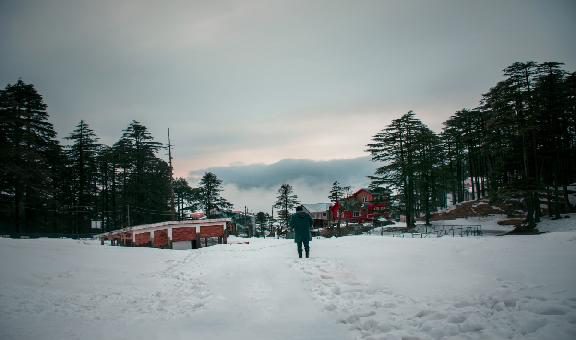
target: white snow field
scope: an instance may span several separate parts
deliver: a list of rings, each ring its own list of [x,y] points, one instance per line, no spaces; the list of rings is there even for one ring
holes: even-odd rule
[[[545,222],[547,230],[564,230],[534,236],[411,238],[397,238],[375,235],[312,240],[311,259],[297,259],[294,243],[288,240],[266,239],[251,239],[249,244],[228,244],[193,250],[168,250],[103,246],[96,241],[55,240],[47,239],[25,240],[0,239],[0,339],[332,339],[539,339],[576,339],[576,231],[569,226],[576,222],[576,215],[571,218]],[[231,242],[247,241],[232,238]]]

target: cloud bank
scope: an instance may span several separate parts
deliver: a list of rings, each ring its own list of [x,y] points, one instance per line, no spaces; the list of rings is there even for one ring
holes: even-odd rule
[[[209,168],[190,172],[189,180],[194,186],[203,174],[209,171],[215,173],[223,182],[225,191],[223,195],[234,204],[236,209],[243,209],[245,205],[252,212],[262,211],[269,212],[276,199],[277,191],[281,184],[287,183],[293,186],[296,193],[302,203],[310,203],[327,202],[329,191],[333,182],[337,181],[343,185],[348,185],[355,189],[367,186],[369,182],[367,176],[372,175],[378,165],[370,161],[369,156],[351,159],[342,159],[323,161],[317,161],[302,159],[285,159],[269,165],[263,164],[237,165],[233,166]]]

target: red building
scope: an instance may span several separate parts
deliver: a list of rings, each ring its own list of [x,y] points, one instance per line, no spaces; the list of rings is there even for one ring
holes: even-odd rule
[[[143,246],[160,248],[181,249],[195,249],[204,246],[208,246],[209,238],[213,244],[227,243],[227,238],[230,232],[231,219],[227,218],[211,219],[161,222],[153,224],[135,226],[126,228],[97,235],[103,243],[108,240],[113,245]]]
[[[341,203],[336,203],[332,208],[331,214],[335,222],[338,220],[338,214],[341,209],[342,216],[340,220],[352,223],[360,223],[371,222],[380,217],[389,218],[389,200],[378,197],[365,188],[361,188],[352,195],[347,198]]]

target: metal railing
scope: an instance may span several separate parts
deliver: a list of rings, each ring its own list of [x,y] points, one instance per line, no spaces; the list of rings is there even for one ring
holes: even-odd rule
[[[450,236],[454,237],[458,236],[462,237],[475,236],[483,236],[482,225],[451,225],[445,224],[437,225],[433,224],[431,225],[417,225],[416,227],[409,230],[393,232],[392,237],[404,237],[409,234],[413,238],[417,237],[422,238],[436,236],[434,237]]]

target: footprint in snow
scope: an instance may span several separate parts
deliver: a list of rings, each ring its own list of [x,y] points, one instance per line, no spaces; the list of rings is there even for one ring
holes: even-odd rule
[[[461,315],[461,314],[459,315],[454,315],[449,318],[448,317],[448,322],[453,323],[459,324],[464,322],[467,318],[465,315]]]

